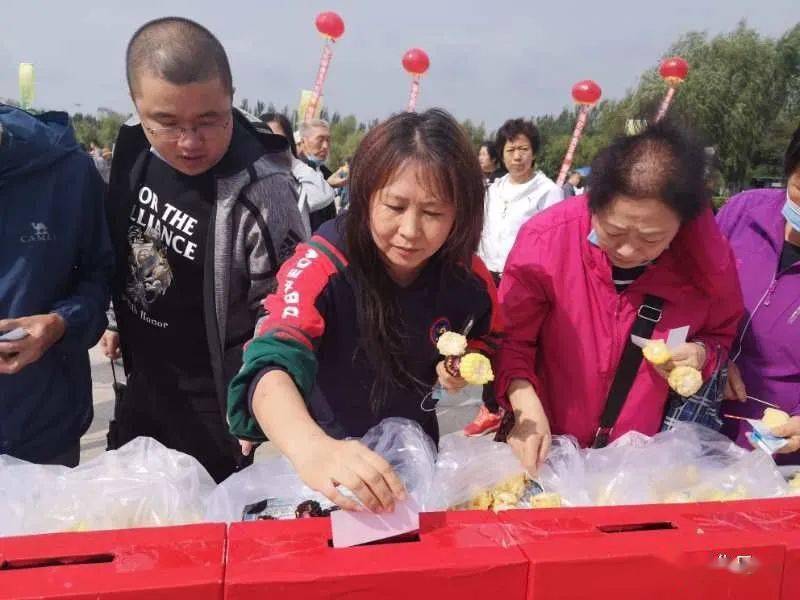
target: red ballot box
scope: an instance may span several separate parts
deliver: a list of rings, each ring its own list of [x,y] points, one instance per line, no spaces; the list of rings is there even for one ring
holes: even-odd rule
[[[734,528],[712,511],[721,511],[730,516],[743,509],[735,505],[750,503],[727,502],[714,504],[658,505],[508,511],[499,516],[530,561],[528,598],[537,600],[586,598],[608,593],[615,600],[642,598],[676,598],[680,600],[709,600],[737,598],[781,599],[787,547],[785,535],[762,527]],[[771,501],[759,501],[752,504],[764,511]]]
[[[709,503],[694,505],[687,513],[685,517],[707,532],[733,531],[746,536],[760,532],[784,546],[785,556],[781,599],[792,600],[800,598],[800,497],[791,497],[765,500],[755,500],[721,503]]]
[[[201,600],[221,598],[223,593],[224,561],[226,529],[224,523],[93,532],[67,533],[0,538],[0,600],[48,599],[93,600],[105,599],[122,600]]]
[[[313,599],[332,598],[398,600],[437,598],[501,598],[505,600],[522,600],[526,594],[528,562],[510,538],[496,516],[489,512],[421,513],[419,535],[393,541],[348,548],[332,548],[330,522],[326,517],[288,521],[264,521],[232,524],[229,530],[225,590],[226,600],[249,600],[253,598],[286,599]]]

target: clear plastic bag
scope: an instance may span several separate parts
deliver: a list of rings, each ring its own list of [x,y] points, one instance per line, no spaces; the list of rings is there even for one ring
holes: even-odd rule
[[[525,470],[508,445],[494,441],[485,437],[466,437],[457,432],[443,436],[440,441],[440,447],[433,487],[428,504],[429,510],[445,510],[467,503],[480,494],[514,477],[524,474]]]
[[[282,456],[275,456],[263,461],[255,463],[229,477],[216,488],[209,496],[205,513],[205,520],[213,522],[234,522],[242,520],[245,509],[267,499],[279,500],[284,505],[294,507],[307,500],[313,500],[324,506],[330,504],[325,497],[306,486],[295,472],[290,462]]]
[[[206,499],[214,488],[214,481],[198,461],[192,457],[167,448],[152,438],[139,437],[117,450],[105,453],[72,469],[59,466],[37,465],[5,457],[0,458],[0,536],[67,531],[77,531],[185,524],[201,521]]]
[[[572,437],[555,436],[549,456],[536,476],[545,491],[559,494],[563,503],[568,506],[695,502],[784,496],[788,493],[788,486],[771,458],[760,451],[747,451],[716,431],[691,423],[680,423],[672,430],[648,437],[636,432],[630,432],[603,449],[580,449]]]
[[[206,520],[232,522],[242,520],[244,508],[272,498],[277,505],[284,507],[296,506],[305,501],[312,500],[325,507],[331,504],[324,496],[306,486],[295,472],[288,460],[283,457],[276,457],[254,464],[228,478],[214,490],[209,499],[205,516]],[[420,506],[425,507],[434,475],[436,456],[436,449],[433,442],[416,422],[402,418],[387,418],[366,432],[361,442],[387,460],[406,487],[407,492],[415,499]],[[282,518],[290,517],[292,511],[284,509]]]
[[[425,509],[434,478],[437,455],[436,447],[433,441],[423,430],[417,422],[403,418],[393,417],[385,419],[368,431],[361,440],[363,444],[383,457],[391,466],[403,483],[409,495],[414,498],[421,508]]]

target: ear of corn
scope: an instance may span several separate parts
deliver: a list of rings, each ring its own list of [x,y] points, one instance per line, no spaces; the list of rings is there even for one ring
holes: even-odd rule
[[[483,385],[494,380],[494,375],[492,370],[491,363],[487,357],[479,353],[469,353],[460,358],[459,370],[462,377],[471,385]]]

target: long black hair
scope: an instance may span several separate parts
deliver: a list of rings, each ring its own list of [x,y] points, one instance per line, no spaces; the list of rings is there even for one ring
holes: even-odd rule
[[[422,167],[425,179],[437,197],[454,205],[455,217],[452,229],[445,243],[432,259],[442,261],[442,269],[453,269],[465,264],[469,265],[479,242],[483,223],[484,183],[477,157],[467,135],[451,115],[442,109],[433,109],[420,113],[407,112],[395,115],[370,130],[359,146],[352,160],[349,182],[349,208],[345,223],[345,240],[351,271],[355,280],[356,303],[361,339],[359,344],[375,371],[375,382],[370,397],[373,413],[381,412],[388,391],[392,386],[413,389],[420,383],[410,373],[406,366],[403,322],[395,296],[396,290],[379,255],[370,226],[370,210],[376,194],[389,184],[403,166],[413,163]]]

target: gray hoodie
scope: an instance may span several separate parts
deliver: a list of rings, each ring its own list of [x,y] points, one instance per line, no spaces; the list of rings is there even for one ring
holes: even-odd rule
[[[210,224],[203,286],[205,322],[215,384],[221,413],[225,415],[227,385],[241,366],[243,345],[252,338],[257,321],[263,316],[262,300],[274,289],[278,268],[292,254],[297,243],[306,238],[306,233],[298,208],[297,184],[290,172],[291,165],[287,142],[283,138],[268,133],[242,112],[234,111],[236,133],[229,152],[233,152],[235,167],[216,176],[216,197]],[[122,127],[117,141],[109,186],[109,219],[118,265],[113,288],[114,302],[120,302],[124,287],[128,248],[126,234],[130,204],[136,184],[139,180],[149,146],[140,124],[134,121]],[[126,373],[135,370],[136,360],[125,347],[125,322],[118,322]]]

